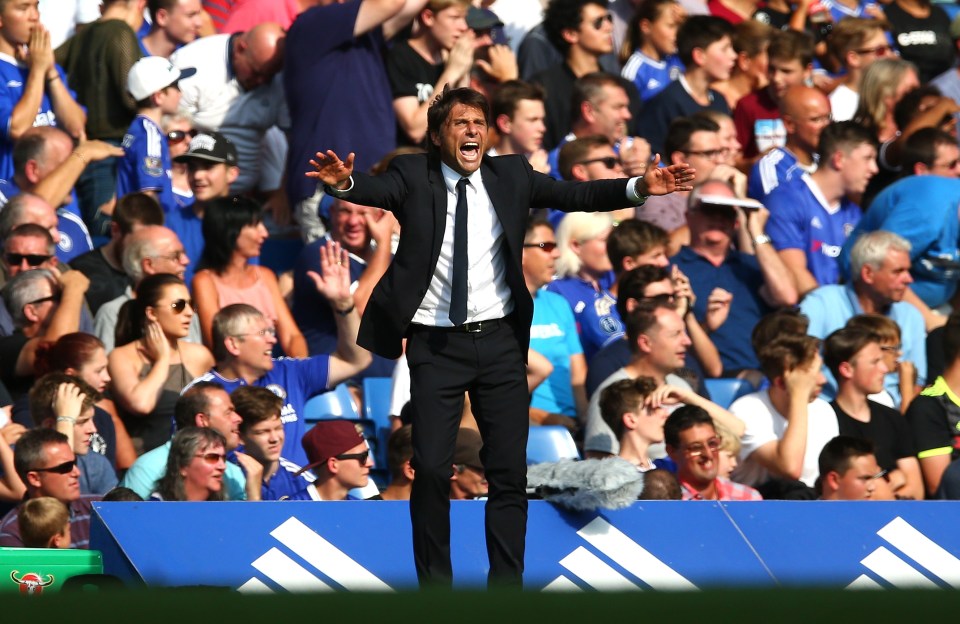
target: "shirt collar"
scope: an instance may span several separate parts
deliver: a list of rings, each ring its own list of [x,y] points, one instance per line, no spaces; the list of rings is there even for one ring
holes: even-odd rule
[[[463,176],[441,161],[441,172],[448,191],[455,194],[458,181],[465,176]],[[480,170],[479,168],[469,176],[466,176],[470,183],[474,188],[478,188],[482,181]]]

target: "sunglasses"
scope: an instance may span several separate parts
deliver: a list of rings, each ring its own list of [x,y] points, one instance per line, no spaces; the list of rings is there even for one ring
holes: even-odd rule
[[[275,327],[269,327],[253,332],[233,335],[233,337],[244,337],[253,335],[258,336],[262,338],[266,338],[268,336],[277,337],[277,331]]]
[[[214,466],[221,462],[226,462],[226,455],[221,453],[216,453],[210,452],[208,453],[204,453],[196,454],[195,457],[202,458],[205,463],[209,465]]]
[[[9,266],[20,266],[25,259],[29,267],[36,267],[50,260],[54,256],[50,255],[30,254],[22,254],[10,252],[3,255],[5,260]]]
[[[554,251],[558,246],[556,242],[542,242],[538,243],[527,243],[523,244],[523,248],[539,248],[545,252],[550,253]]]
[[[603,27],[604,22],[613,23],[613,17],[609,12],[606,15],[595,18],[591,23],[594,29],[599,30]]]
[[[369,450],[364,452],[348,454],[343,454],[335,456],[335,459],[342,460],[351,460],[356,459],[362,466],[366,463],[369,456]]]
[[[612,170],[619,164],[619,160],[615,157],[611,156],[604,157],[596,158],[580,161],[574,164],[580,164],[585,165],[599,162],[603,164],[606,168]]]
[[[692,458],[700,456],[704,454],[709,450],[709,452],[714,453],[719,450],[722,444],[722,439],[717,436],[706,441],[706,444],[697,443],[684,448],[683,451],[688,457]]]
[[[31,301],[24,305],[34,305],[50,301],[53,302],[59,302],[61,299],[61,293],[58,293]]]
[[[190,138],[196,137],[196,130],[187,131],[175,130],[167,133],[168,143],[172,145],[178,144]]]
[[[170,303],[170,308],[177,314],[183,313],[188,304],[190,308],[195,311],[196,309],[193,299],[178,299]]]
[[[72,472],[77,462],[75,459],[47,468],[36,468],[31,471],[36,472],[47,472],[59,474],[68,474]]]
[[[854,50],[855,53],[859,55],[871,54],[880,57],[893,53],[893,49],[888,43],[871,48],[866,48]]]

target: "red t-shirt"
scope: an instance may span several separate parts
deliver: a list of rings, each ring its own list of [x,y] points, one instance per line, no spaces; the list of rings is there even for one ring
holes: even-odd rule
[[[782,147],[785,143],[785,133],[783,129],[778,106],[773,100],[766,87],[752,92],[740,99],[734,111],[733,118],[736,129],[738,141],[743,145],[744,158],[753,158],[760,153],[757,142],[757,120],[776,120],[776,124],[766,124],[764,128],[764,152],[775,146]],[[767,126],[772,126],[771,131],[778,136],[770,138]],[[773,141],[770,145],[765,144],[767,140]]]

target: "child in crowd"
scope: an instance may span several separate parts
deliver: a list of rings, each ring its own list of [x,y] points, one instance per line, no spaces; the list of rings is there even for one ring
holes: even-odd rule
[[[677,54],[677,32],[683,17],[683,12],[676,0],[648,0],[641,4],[630,24],[624,47],[629,56],[624,61],[622,76],[635,84],[643,101],[650,99],[679,77],[684,70],[684,65]]]
[[[71,534],[68,509],[65,504],[53,497],[46,496],[26,500],[19,510],[19,528],[24,547],[31,548],[70,548]]]
[[[173,191],[171,158],[166,136],[161,127],[163,115],[174,115],[177,111],[181,95],[177,82],[192,75],[197,71],[193,68],[177,69],[168,59],[160,57],[144,57],[132,66],[127,78],[127,90],[135,100],[138,113],[124,137],[122,144],[125,154],[118,160],[117,173],[117,196],[122,197],[128,193],[141,191],[153,193],[166,212],[178,207]]]

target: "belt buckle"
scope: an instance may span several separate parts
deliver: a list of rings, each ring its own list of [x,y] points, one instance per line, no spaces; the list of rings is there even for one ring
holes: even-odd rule
[[[466,323],[463,326],[465,332],[470,333],[481,333],[484,325],[484,321],[476,321],[478,322]]]

